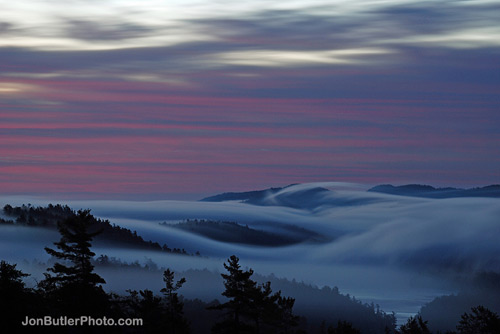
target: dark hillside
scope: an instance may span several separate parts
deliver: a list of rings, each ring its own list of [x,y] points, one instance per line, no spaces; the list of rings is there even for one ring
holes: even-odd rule
[[[493,185],[482,187],[467,189],[462,189],[449,187],[443,188],[437,188],[427,185],[412,184],[399,186],[395,186],[388,184],[375,186],[367,191],[374,192],[397,195],[430,198],[448,198],[471,197],[485,197],[500,198],[500,185]]]
[[[55,205],[50,204],[46,207],[34,207],[29,204],[18,207],[13,207],[9,205],[5,205],[3,209],[3,214],[12,219],[0,219],[0,224],[6,224],[31,227],[38,227],[52,229],[57,229],[57,223],[71,217],[77,215],[69,206]],[[112,245],[133,248],[186,254],[185,250],[175,249],[171,249],[166,245],[161,245],[156,242],[146,241],[139,235],[135,231],[112,224],[107,220],[102,220],[92,216],[92,224],[89,230],[94,231],[102,230],[102,232],[94,238],[96,242],[102,241]]]

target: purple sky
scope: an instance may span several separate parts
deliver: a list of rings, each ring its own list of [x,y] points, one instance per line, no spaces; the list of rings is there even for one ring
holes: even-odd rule
[[[135,199],[188,198],[195,199],[218,192],[248,190],[313,181],[348,181],[372,185],[382,183],[423,183],[432,185],[470,187],[500,182],[500,1],[356,1],[299,1],[283,2],[252,0],[244,3],[207,1],[134,1],[42,2],[30,0],[1,6],[0,29],[0,186],[3,194],[25,194],[71,198],[124,198]]]

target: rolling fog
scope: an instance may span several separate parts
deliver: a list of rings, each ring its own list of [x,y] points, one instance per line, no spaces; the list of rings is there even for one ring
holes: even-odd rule
[[[183,248],[189,253],[201,252],[202,257],[172,255],[107,247],[97,243],[93,249],[97,255],[104,254],[129,262],[136,261],[143,263],[150,260],[161,266],[184,272],[194,269],[206,269],[215,273],[224,271],[222,264],[232,253],[240,257],[242,266],[253,268],[256,273],[281,277],[318,285],[338,286],[342,293],[348,293],[364,301],[378,303],[386,312],[397,311],[399,318],[417,312],[420,306],[436,296],[456,291],[452,281],[455,276],[486,270],[500,271],[500,245],[497,238],[500,233],[500,200],[483,198],[426,199],[380,194],[368,192],[358,185],[331,183],[292,186],[266,198],[262,206],[234,202],[199,202],[177,201],[134,202],[114,201],[76,201],[63,203],[75,209],[90,208],[95,216],[134,230],[145,239],[165,243],[171,248]],[[279,234],[291,233],[286,227],[292,224],[323,236],[320,241],[312,241],[281,247],[261,247],[220,242],[167,226],[160,226],[161,222],[174,223],[185,219],[206,219],[236,222],[258,230],[264,230]],[[6,260],[20,262],[24,259],[48,261],[42,246],[49,246],[60,237],[54,232],[17,227],[0,226],[0,252]],[[109,269],[102,273],[110,290],[161,288],[161,277],[128,273],[128,278]],[[192,276],[190,285],[189,280],[182,293],[188,296],[203,293],[206,298],[218,296],[222,287],[205,287]],[[301,204],[300,193],[318,186],[326,187],[330,192],[320,192],[314,199],[314,203]],[[2,206],[6,204],[17,205],[29,202],[35,205],[47,205],[50,201],[37,199],[1,198]],[[298,201],[293,207],[279,206],[285,199],[288,204]],[[41,274],[40,269],[27,270],[36,276]],[[28,265],[20,263],[21,268]]]

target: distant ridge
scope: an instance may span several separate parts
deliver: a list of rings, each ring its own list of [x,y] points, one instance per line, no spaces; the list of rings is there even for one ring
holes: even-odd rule
[[[288,185],[290,186],[275,188],[270,188],[262,190],[251,191],[243,192],[228,192],[208,197],[202,199],[199,201],[211,202],[236,201],[252,202],[259,201],[266,197],[266,196],[274,194],[288,187],[293,185]]]
[[[370,192],[374,192],[397,195],[406,196],[430,198],[446,198],[469,197],[481,197],[500,198],[500,185],[491,185],[483,187],[465,189],[448,187],[444,188],[437,188],[427,185],[413,184],[398,186],[394,186],[390,184],[385,184],[376,186],[368,190]]]
[[[243,192],[229,192],[205,198],[200,201],[209,202],[238,201],[244,203],[262,206],[283,206],[301,209],[312,209],[324,203],[326,195],[331,192],[327,189],[322,187],[302,188],[296,184],[292,184],[285,187],[279,188],[271,188],[262,190]],[[290,191],[281,192],[286,189]]]

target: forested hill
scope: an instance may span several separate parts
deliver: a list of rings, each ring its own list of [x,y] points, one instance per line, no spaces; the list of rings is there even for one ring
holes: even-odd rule
[[[281,291],[284,296],[289,296],[295,298],[294,313],[307,319],[308,333],[315,334],[326,333],[326,330],[321,331],[321,325],[324,321],[323,327],[336,326],[339,321],[346,321],[365,334],[381,334],[386,333],[386,327],[392,334],[396,319],[393,313],[386,313],[380,309],[378,305],[364,303],[353,296],[341,293],[337,287],[332,288],[327,286],[320,288],[314,285],[284,278],[279,278],[274,275],[262,275],[254,272],[252,278],[260,284],[271,282],[272,290],[276,292]],[[187,302],[185,313],[188,318],[193,319],[191,323],[194,327],[192,333],[209,334],[212,326],[219,318],[206,309],[209,302],[219,298],[222,291],[223,283],[220,273],[211,271],[207,269],[190,269],[176,273],[180,277],[185,277],[188,283],[182,290],[183,297],[196,301],[203,306],[195,310],[191,309],[191,302]],[[162,268],[151,261],[143,266],[137,263],[127,264],[115,258],[102,256],[96,259],[95,264],[98,271],[106,268],[107,270],[118,269],[123,275],[140,273],[141,278],[148,281],[153,281],[160,278],[162,273],[167,268]],[[360,333],[356,331],[348,333]],[[196,287],[206,287],[201,289]],[[298,331],[293,333],[303,333]]]
[[[323,242],[326,238],[316,233],[306,229],[291,225],[285,225],[281,226],[280,234],[252,228],[247,225],[242,225],[235,222],[223,221],[201,220],[196,219],[192,220],[188,220],[175,224],[160,223],[160,225],[170,228],[178,229],[206,237],[210,239],[229,243],[261,246],[276,247],[295,244],[303,242]]]
[[[422,307],[420,313],[424,319],[428,320],[429,328],[434,333],[445,333],[452,332],[464,313],[479,305],[483,306],[496,313],[500,312],[500,274],[495,272],[480,272],[471,279],[463,282],[459,292],[456,294],[438,297],[433,300]],[[500,321],[496,324],[500,326]],[[493,333],[484,331],[484,333]],[[499,333],[500,331],[496,331],[495,333]],[[500,327],[496,328],[500,330]]]
[[[444,188],[437,188],[427,185],[413,184],[398,186],[387,184],[375,186],[367,191],[374,192],[397,195],[430,198],[446,198],[469,197],[483,197],[500,198],[500,185],[491,185],[483,187],[464,189],[448,187]]]
[[[19,207],[13,207],[8,204],[4,206],[2,213],[5,218],[0,218],[0,224],[13,225],[31,227],[39,227],[51,229],[57,229],[57,223],[68,218],[75,216],[76,212],[67,206],[49,204],[47,207],[35,207],[31,205],[23,205]],[[100,234],[95,237],[96,242],[104,241],[109,245],[122,246],[131,248],[187,254],[184,249],[171,249],[166,245],[160,245],[159,243],[145,240],[139,235],[135,231],[112,224],[107,220],[98,219],[91,215],[92,223],[89,229],[93,231],[103,230]]]

